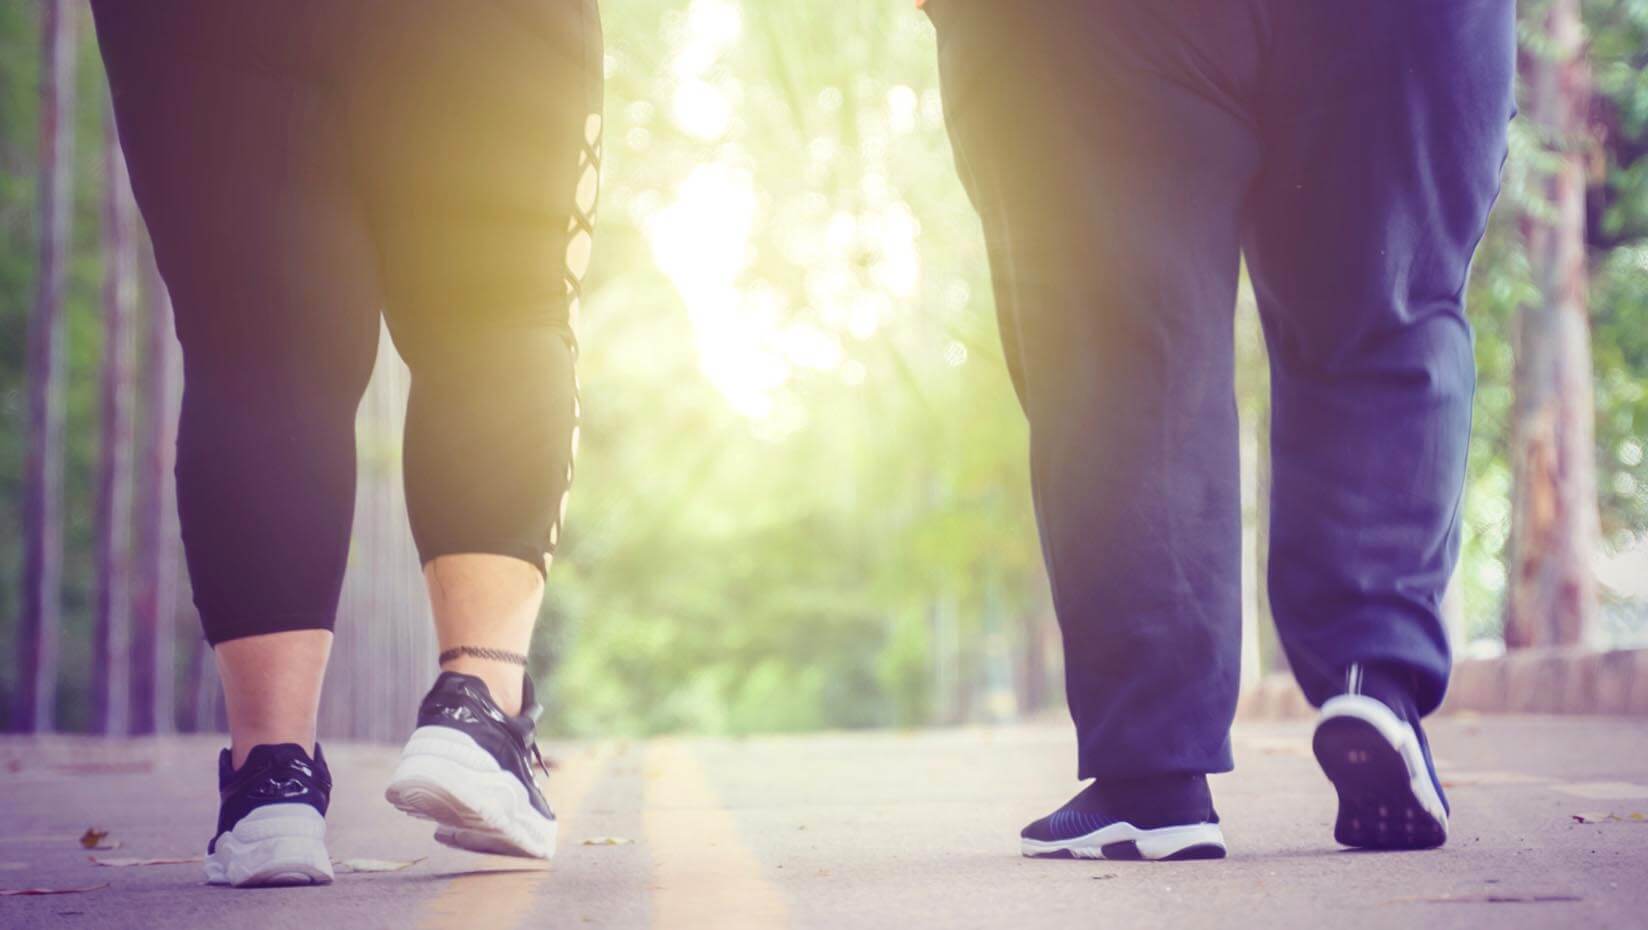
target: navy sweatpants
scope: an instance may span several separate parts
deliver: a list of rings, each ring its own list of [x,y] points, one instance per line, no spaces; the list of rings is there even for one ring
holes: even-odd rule
[[[1272,366],[1272,500],[1269,594],[1285,650],[1307,696],[1316,704],[1340,691],[1349,663],[1385,663],[1410,671],[1421,713],[1440,704],[1451,660],[1438,606],[1456,557],[1474,378],[1472,336],[1462,305],[1469,267],[1498,189],[1513,101],[1515,0],[928,0],[938,32],[946,117],[961,175],[984,224],[1007,361],[1030,426],[1034,500],[1063,639],[1082,778],[1228,770],[1240,655],[1240,517],[1232,320],[1241,258],[1245,256],[1258,298]]]

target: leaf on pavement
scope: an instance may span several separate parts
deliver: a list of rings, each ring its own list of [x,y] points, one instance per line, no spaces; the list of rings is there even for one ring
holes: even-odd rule
[[[99,866],[120,868],[125,867],[164,865],[197,863],[202,861],[201,857],[165,858],[112,857],[87,856],[88,860]]]
[[[79,838],[79,842],[82,848],[92,850],[112,850],[122,845],[117,841],[108,840],[109,832],[95,827],[89,827]]]
[[[402,870],[423,861],[422,857],[410,861],[357,858],[334,860],[335,870],[342,873],[364,873],[393,872]]]
[[[1639,823],[1648,823],[1648,815],[1641,812],[1633,812],[1625,814],[1587,812],[1571,815],[1576,823],[1586,824],[1619,823],[1632,822]]]
[[[0,896],[25,896],[70,894],[94,891],[109,887],[107,882],[96,885],[66,888],[34,888],[12,889],[0,889]]]
[[[586,838],[582,841],[582,845],[587,846],[613,846],[633,844],[633,840],[628,838],[612,836],[603,836],[599,837]]]

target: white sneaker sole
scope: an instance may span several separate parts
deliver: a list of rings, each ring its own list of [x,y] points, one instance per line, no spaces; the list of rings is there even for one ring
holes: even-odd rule
[[[1227,851],[1221,828],[1217,823],[1203,823],[1143,830],[1124,822],[1109,825],[1085,835],[1062,841],[1043,841],[1021,838],[1021,852],[1024,857],[1167,861],[1225,858]]]
[[[446,845],[477,852],[545,859],[554,856],[558,824],[533,808],[525,786],[466,734],[450,727],[429,726],[416,729],[407,743],[385,794],[390,804],[407,814],[438,823],[435,839]]]
[[[1335,839],[1346,846],[1381,849],[1424,849],[1444,845],[1448,835],[1448,815],[1426,765],[1416,732],[1383,703],[1365,695],[1352,694],[1333,697],[1324,704],[1313,738],[1314,753],[1339,795],[1340,807],[1335,826]]]
[[[333,882],[334,872],[324,841],[325,820],[314,808],[306,804],[272,804],[255,809],[244,817],[233,829],[218,836],[213,849],[204,859],[205,876],[209,884],[239,887],[326,884]]]

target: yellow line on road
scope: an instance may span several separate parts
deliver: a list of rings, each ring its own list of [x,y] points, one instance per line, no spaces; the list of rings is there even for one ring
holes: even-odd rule
[[[552,872],[552,868],[529,860],[508,857],[476,855],[477,871],[454,876],[426,906],[429,915],[419,924],[420,930],[508,930],[525,925],[537,888]],[[599,781],[610,763],[610,747],[603,745],[562,756],[547,793],[558,819],[560,846],[571,841],[567,823],[575,821],[592,786]]]
[[[744,930],[779,930],[790,925],[788,907],[778,886],[762,877],[762,864],[742,840],[734,816],[721,803],[697,757],[683,743],[660,740],[648,748],[643,826],[653,863],[652,926],[658,930]]]

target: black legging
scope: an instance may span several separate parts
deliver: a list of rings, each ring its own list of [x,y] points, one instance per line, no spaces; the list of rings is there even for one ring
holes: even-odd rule
[[[543,567],[556,542],[572,467],[578,416],[573,328],[580,278],[588,259],[600,146],[601,37],[594,0],[94,0],[96,21],[132,182],[176,310],[186,381],[179,434],[178,495],[183,536],[197,604],[210,642],[281,631],[332,627],[347,557],[355,486],[355,413],[375,359],[381,311],[412,374],[404,463],[410,521],[422,560],[458,553],[499,553]]]

